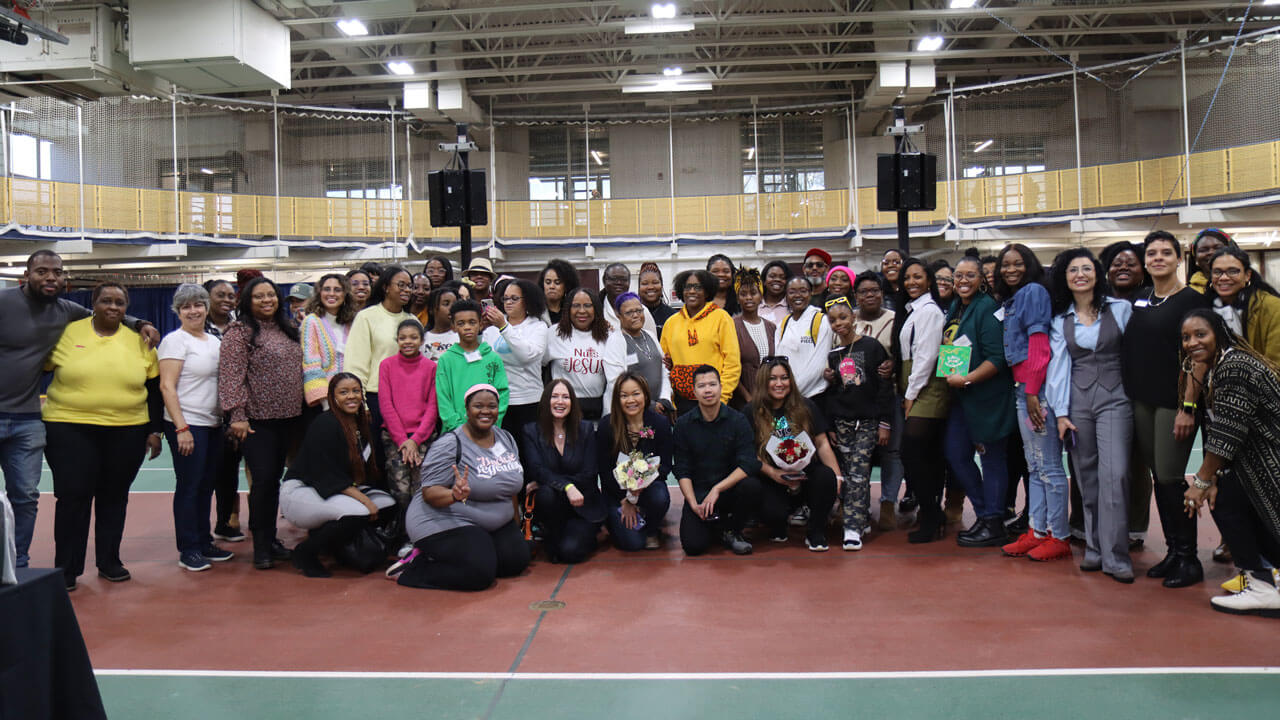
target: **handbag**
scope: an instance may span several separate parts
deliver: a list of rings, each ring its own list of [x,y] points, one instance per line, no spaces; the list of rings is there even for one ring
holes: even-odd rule
[[[383,540],[379,535],[373,524],[367,523],[337,550],[336,557],[339,562],[363,573],[368,573],[382,566],[385,562],[388,554]]]

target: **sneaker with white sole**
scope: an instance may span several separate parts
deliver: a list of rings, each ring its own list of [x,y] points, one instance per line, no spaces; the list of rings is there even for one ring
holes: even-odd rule
[[[1242,576],[1244,580],[1244,589],[1231,595],[1212,597],[1211,602],[1213,609],[1225,613],[1243,615],[1258,615],[1270,618],[1280,618],[1280,589],[1274,584],[1261,580],[1245,572]],[[1271,579],[1275,580],[1274,572]]]
[[[205,559],[212,562],[223,562],[228,561],[234,558],[234,553],[230,551],[221,548],[214,545],[211,545],[201,552]]]
[[[827,552],[829,549],[824,533],[817,531],[807,533],[806,540],[806,545],[809,550],[813,552]]]
[[[794,527],[802,527],[807,525],[810,515],[810,508],[806,505],[802,505],[789,515],[788,520],[788,524]]]
[[[855,530],[845,530],[843,540],[843,549],[846,551],[857,551],[861,550],[863,546],[862,539],[862,534]]]
[[[196,552],[181,553],[178,563],[180,567],[192,572],[198,572],[207,570],[211,568],[210,564],[203,554]]]
[[[397,558],[404,558],[411,553],[415,546],[412,543],[406,542],[398,549],[397,554]]]
[[[404,570],[409,565],[420,555],[421,551],[417,547],[413,547],[407,554],[391,564],[385,572],[385,576],[389,579],[395,580]]]

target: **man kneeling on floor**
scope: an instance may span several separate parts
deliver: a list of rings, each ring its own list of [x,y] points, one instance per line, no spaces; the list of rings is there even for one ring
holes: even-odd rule
[[[756,456],[751,428],[744,416],[721,402],[721,385],[718,371],[710,365],[701,365],[693,373],[694,393],[699,405],[677,419],[674,441],[674,469],[684,500],[680,529],[681,545],[688,556],[704,554],[717,536],[734,554],[745,555],[752,552],[752,545],[744,539],[742,532],[746,519],[759,505],[761,489],[755,476],[760,472],[760,461]]]

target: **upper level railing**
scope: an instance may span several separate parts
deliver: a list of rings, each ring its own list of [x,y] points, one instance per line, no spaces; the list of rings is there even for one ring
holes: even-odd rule
[[[162,235],[175,233],[257,239],[278,233],[284,237],[377,240],[413,235],[420,240],[456,237],[456,229],[430,227],[428,201],[280,197],[255,195],[179,192],[176,208],[181,224],[176,228],[174,191],[89,185],[80,184],[18,178],[0,178],[0,217],[20,225],[79,231],[83,206],[85,228],[90,232],[113,231]],[[499,239],[586,239],[590,237],[666,236],[677,235],[781,233],[840,230],[854,224],[864,228],[894,225],[895,215],[875,210],[875,188],[857,189],[858,223],[852,223],[853,206],[847,190],[619,200],[494,201],[489,208]],[[1108,209],[1185,203],[1182,175],[1183,156],[1083,167],[1078,184],[1075,169],[960,180],[955,187],[956,208],[949,214],[963,221],[1063,215]],[[1210,152],[1191,154],[1191,199],[1200,200],[1280,190],[1280,140]],[[912,213],[913,224],[939,224],[947,221],[950,183],[940,182],[937,188],[938,206],[936,211]],[[476,238],[490,237],[490,226],[474,228]]]

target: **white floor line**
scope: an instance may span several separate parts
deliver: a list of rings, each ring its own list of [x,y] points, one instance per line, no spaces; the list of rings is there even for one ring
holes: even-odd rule
[[[691,680],[868,680],[934,678],[1076,677],[1127,675],[1280,675],[1280,667],[1129,667],[1107,668],[1021,669],[878,672],[750,673],[578,673],[388,672],[245,671],[140,669],[95,669],[97,676],[112,677],[187,677],[222,678],[311,679],[515,680],[606,681],[649,680],[668,681]]]

